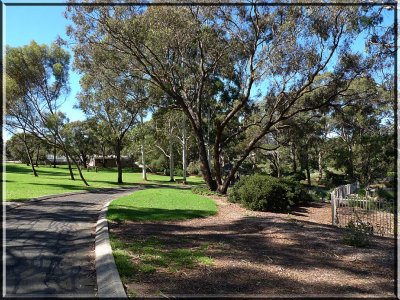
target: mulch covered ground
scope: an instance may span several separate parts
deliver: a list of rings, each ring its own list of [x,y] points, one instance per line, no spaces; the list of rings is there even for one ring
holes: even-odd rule
[[[207,295],[224,296],[261,296],[265,297],[280,296],[364,296],[394,297],[395,247],[395,239],[373,237],[371,245],[366,248],[356,248],[342,244],[343,230],[329,225],[331,221],[331,204],[312,204],[307,207],[299,207],[290,214],[281,214],[249,211],[227,201],[223,198],[214,198],[218,205],[218,214],[212,217],[175,222],[128,222],[111,224],[111,232],[126,241],[136,241],[154,237],[175,248],[191,248],[206,244],[206,254],[214,260],[213,266],[199,266],[174,272],[168,272],[162,269],[129,282],[126,287],[138,296]]]

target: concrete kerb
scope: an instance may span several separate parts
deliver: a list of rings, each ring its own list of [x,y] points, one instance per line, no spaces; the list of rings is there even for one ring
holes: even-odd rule
[[[96,228],[95,249],[96,263],[95,261],[96,268],[98,292],[98,298],[127,298],[126,294],[117,269],[115,263],[109,239],[107,215],[108,207],[113,200],[111,200],[105,204],[102,209],[99,216]]]

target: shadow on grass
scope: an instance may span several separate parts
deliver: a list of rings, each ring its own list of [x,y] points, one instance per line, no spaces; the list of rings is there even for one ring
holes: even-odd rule
[[[170,209],[150,208],[131,207],[121,206],[111,206],[108,210],[107,218],[110,220],[117,221],[127,220],[136,221],[159,221],[178,220],[182,220],[194,218],[203,218],[215,214],[215,211],[199,210]]]

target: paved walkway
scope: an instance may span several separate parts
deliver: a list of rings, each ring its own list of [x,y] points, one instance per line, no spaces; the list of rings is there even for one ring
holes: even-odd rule
[[[88,296],[92,297],[97,295],[97,291],[94,250],[95,228],[99,213],[103,205],[109,200],[131,193],[135,189],[113,189],[55,198],[27,204],[11,210],[6,213],[6,296],[21,295],[31,295],[36,297],[45,296]]]

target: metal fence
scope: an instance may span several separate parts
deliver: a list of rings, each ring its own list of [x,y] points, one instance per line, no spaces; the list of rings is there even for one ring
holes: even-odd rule
[[[357,222],[362,222],[373,228],[373,233],[382,236],[395,236],[395,222],[394,213],[395,205],[394,201],[385,201],[370,197],[360,197],[354,194],[358,189],[360,185],[357,183],[337,187],[331,192],[332,215],[332,224],[341,227],[345,227],[350,221]]]

